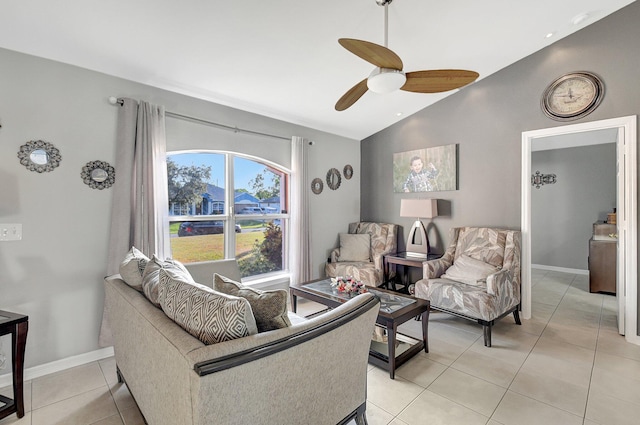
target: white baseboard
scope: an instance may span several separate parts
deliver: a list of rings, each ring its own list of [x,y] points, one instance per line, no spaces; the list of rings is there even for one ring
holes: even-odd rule
[[[24,379],[25,381],[33,379],[56,372],[58,372],[73,367],[78,366],[113,356],[114,352],[113,346],[102,349],[74,356],[62,359],[45,364],[32,367],[24,370]],[[12,385],[12,373],[7,373],[9,374],[0,375],[0,388]],[[6,366],[9,368],[12,366],[8,365]]]
[[[589,275],[589,270],[575,269],[567,268],[552,266],[542,265],[536,264],[532,264],[531,267],[533,269],[539,269],[566,273],[584,275]]]

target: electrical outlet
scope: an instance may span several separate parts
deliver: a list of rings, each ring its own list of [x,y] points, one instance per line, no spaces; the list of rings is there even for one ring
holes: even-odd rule
[[[18,241],[22,239],[22,224],[0,224],[0,241]]]

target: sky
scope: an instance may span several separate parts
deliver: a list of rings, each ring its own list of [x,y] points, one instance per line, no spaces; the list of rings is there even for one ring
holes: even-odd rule
[[[211,166],[211,178],[209,183],[220,187],[225,187],[224,174],[224,154],[206,153],[185,153],[179,154],[167,155],[178,165],[188,166],[193,165],[206,165]],[[234,173],[235,189],[246,189],[250,192],[252,192],[249,182],[259,173],[265,170],[264,165],[254,161],[236,156],[234,159]]]

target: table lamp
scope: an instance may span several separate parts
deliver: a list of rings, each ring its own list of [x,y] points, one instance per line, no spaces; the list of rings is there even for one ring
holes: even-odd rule
[[[432,218],[438,216],[437,207],[437,199],[401,199],[400,217],[415,217],[416,219],[408,235],[406,246],[406,255],[410,257],[422,258],[426,258],[430,251],[430,247],[425,227],[420,219],[423,218]]]

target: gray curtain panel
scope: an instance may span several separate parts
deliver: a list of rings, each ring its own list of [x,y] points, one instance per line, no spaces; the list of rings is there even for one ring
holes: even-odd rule
[[[292,137],[292,149],[291,198],[290,212],[291,228],[289,258],[289,266],[291,273],[291,284],[309,281],[312,277],[311,226],[311,221],[309,209],[309,196],[310,186],[308,177],[308,157],[309,141],[300,137]]]
[[[168,241],[168,203],[166,163],[165,112],[163,106],[157,106],[141,101],[125,98],[118,112],[118,122],[115,167],[117,171],[117,177],[113,187],[113,196],[107,270],[107,275],[119,274],[119,265],[133,245],[149,257],[154,254],[163,260],[170,255],[169,247],[164,244]],[[98,345],[104,347],[113,345],[106,309],[104,311]]]

